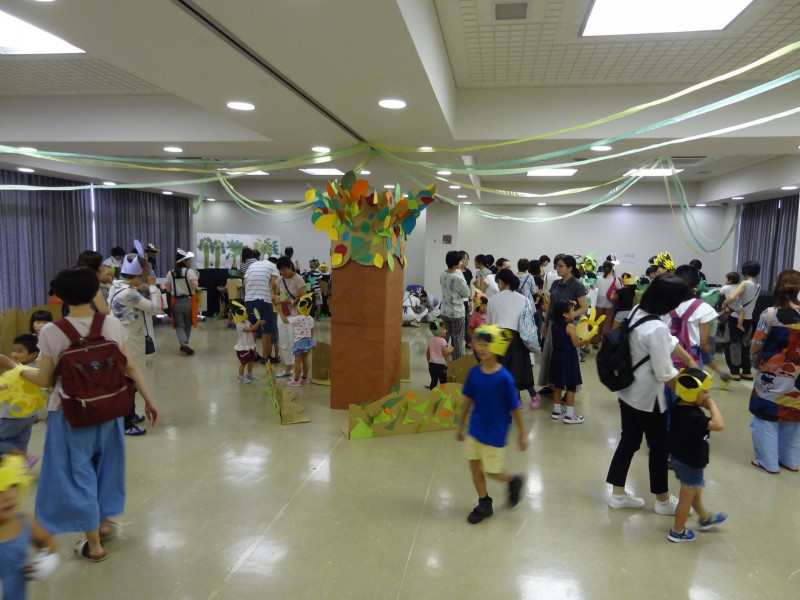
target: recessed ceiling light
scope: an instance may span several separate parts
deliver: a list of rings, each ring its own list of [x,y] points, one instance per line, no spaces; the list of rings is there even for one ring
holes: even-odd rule
[[[301,171],[311,175],[337,176],[344,175],[344,173],[337,169],[333,168],[307,168],[305,169],[298,169]]]
[[[781,190],[797,190],[798,188],[798,186],[785,186],[781,187]]]
[[[451,185],[450,184],[449,189],[461,189],[461,186],[457,185]]]
[[[84,53],[84,51],[53,35],[33,25],[4,12],[0,11],[0,31],[2,35],[0,39],[0,55],[23,54],[57,54]]]
[[[19,147],[18,150],[25,152],[37,152],[37,149],[32,147]]]
[[[234,110],[247,111],[251,111],[255,109],[255,106],[251,103],[240,101],[231,101],[227,103],[227,107]]]
[[[473,203],[469,201],[465,201],[463,202],[462,203],[462,204],[466,205],[470,205]]]
[[[370,175],[371,173],[371,171],[367,170],[363,170],[359,173],[362,175]]]
[[[381,99],[378,104],[382,107],[389,109],[401,109],[406,107],[406,103],[404,101],[397,99]]]
[[[648,177],[657,177],[670,176],[682,172],[684,169],[677,169],[673,171],[671,168],[646,168],[642,169],[634,169],[625,173],[625,176],[632,176],[632,175]]]
[[[704,203],[700,203],[702,204],[698,204],[695,206],[700,207],[704,207],[708,206]]]
[[[216,198],[206,198],[206,201],[211,202],[217,201],[214,199]]]
[[[573,176],[577,171],[577,169],[569,168],[544,168],[542,169],[532,170],[527,172],[527,176],[536,177],[548,177],[569,176]]]
[[[630,203],[623,203],[622,206],[625,207],[629,207],[633,205]]]
[[[465,195],[457,195],[458,198],[466,198],[469,196]]]
[[[20,172],[27,173],[31,173],[35,172],[34,169],[25,167],[19,167],[17,170]]]
[[[281,203],[284,201],[281,199],[274,199],[274,202],[277,203]]]
[[[593,151],[600,152],[604,152],[612,150],[612,147],[607,145],[599,145],[597,146],[592,146],[590,149]]]
[[[171,191],[163,191],[162,194],[165,195],[173,195],[173,192]]]
[[[440,171],[437,171],[437,175],[447,176],[453,174],[449,171],[444,170]]]
[[[311,148],[312,151],[316,153],[326,153],[330,152],[331,149],[329,147],[321,146],[315,146]]]
[[[262,170],[255,170],[257,171],[252,171],[247,173],[247,175],[252,176],[256,176],[269,175],[269,173]]]
[[[118,185],[114,182],[110,181],[105,181],[104,180],[103,185],[108,186],[113,186]]]
[[[175,146],[167,146],[162,149],[166,152],[175,153],[179,153],[183,152],[183,149],[179,147]]]
[[[41,2],[45,3],[48,2],[52,2],[55,0],[33,0],[37,2]]]
[[[423,146],[419,147],[420,152],[421,151],[432,151],[433,149],[433,147],[427,146]]]
[[[744,196],[737,196],[730,198],[733,200],[744,200]]]
[[[672,0],[668,3],[658,0],[595,0],[581,36],[587,37],[594,36],[625,35],[722,30],[754,0],[704,0],[700,8],[695,0]]]
[[[385,184],[383,187],[386,189],[394,189],[396,186],[393,184]]]
[[[540,206],[545,206],[548,204],[545,202],[538,202],[537,205]]]

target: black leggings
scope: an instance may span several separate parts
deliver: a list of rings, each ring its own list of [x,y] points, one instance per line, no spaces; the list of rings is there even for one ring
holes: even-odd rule
[[[447,383],[447,366],[444,364],[429,362],[429,371],[431,378],[431,382],[428,389],[434,389],[439,384],[443,384]]]
[[[747,375],[751,375],[750,349],[753,320],[743,320],[744,331],[738,329],[738,322],[737,318],[730,316],[726,325],[727,329],[727,334],[726,338],[728,341],[724,343],[724,351],[726,362],[732,376]]]

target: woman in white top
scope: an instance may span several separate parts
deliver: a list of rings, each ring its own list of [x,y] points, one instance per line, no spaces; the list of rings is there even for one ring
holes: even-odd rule
[[[503,364],[509,371],[514,379],[517,391],[522,390],[533,391],[534,384],[530,354],[521,339],[518,331],[520,318],[527,305],[527,299],[517,292],[519,285],[519,278],[508,269],[501,269],[495,277],[500,291],[488,300],[486,324],[493,324],[510,331],[513,337],[507,351],[503,358]]]
[[[678,500],[669,493],[667,464],[669,439],[666,414],[667,406],[664,383],[674,388],[678,370],[673,366],[671,354],[683,359],[689,366],[697,368],[697,364],[680,346],[661,317],[674,310],[689,293],[689,287],[682,278],[666,273],[652,282],[630,317],[631,330],[629,336],[631,360],[633,365],[641,363],[634,371],[634,382],[628,387],[618,392],[622,429],[621,437],[608,471],[606,482],[614,487],[608,503],[611,508],[639,508],[645,505],[645,500],[625,490],[626,479],[633,456],[639,449],[644,435],[649,447],[650,492],[656,495],[654,512],[673,516]]]
[[[739,312],[732,312],[725,329],[724,342],[725,358],[733,381],[746,380],[754,380],[751,372],[750,349],[753,327],[753,314],[760,290],[757,280],[761,268],[760,264],[754,261],[747,261],[742,266],[742,273],[745,277],[737,289],[724,300],[723,305],[728,306],[738,297],[744,308],[743,331],[738,328]]]
[[[613,298],[614,291],[622,287],[621,281],[614,275],[614,262],[606,260],[602,266],[602,277],[598,277],[596,282],[597,294],[597,298],[595,303],[596,315],[596,319],[605,316],[604,322],[602,322],[598,333],[592,340],[593,345],[598,348],[603,335],[610,330],[613,324],[615,311],[614,303],[609,297],[610,294]]]
[[[173,329],[175,329],[180,346],[179,351],[188,356],[195,352],[188,346],[192,328],[197,326],[197,314],[199,309],[197,301],[198,275],[190,266],[190,260],[194,257],[194,253],[185,251],[179,248],[177,252],[176,267],[169,272],[165,286],[168,292],[172,294],[171,311]]]

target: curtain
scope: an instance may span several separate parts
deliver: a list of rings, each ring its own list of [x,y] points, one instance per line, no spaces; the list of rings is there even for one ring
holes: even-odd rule
[[[46,303],[48,297],[49,283],[60,270],[74,263],[81,252],[92,248],[92,232],[91,194],[89,190],[61,191],[27,191],[1,190],[0,195],[0,311],[15,307],[25,309]],[[0,170],[0,183],[7,185],[61,186],[81,184],[69,181],[11,171]]]
[[[737,257],[737,266],[739,270],[744,262],[752,259],[762,265],[759,280],[763,291],[772,290],[778,274],[782,271],[793,267],[798,211],[799,195],[745,204],[743,209]]]
[[[95,217],[98,251],[109,257],[111,248],[121,246],[128,252],[133,249],[134,238],[140,240],[143,246],[152,243],[161,250],[157,258],[156,277],[164,277],[176,262],[176,248],[190,250],[190,204],[187,198],[177,197],[129,189],[95,189]]]

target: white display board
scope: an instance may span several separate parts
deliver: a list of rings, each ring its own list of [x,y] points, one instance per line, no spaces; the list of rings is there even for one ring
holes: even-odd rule
[[[197,232],[196,237],[195,252],[196,256],[195,261],[196,267],[201,269],[238,267],[241,261],[241,253],[243,248],[248,247],[261,252],[263,258],[276,254],[280,254],[280,236],[267,234],[259,235],[230,233],[226,234]]]

